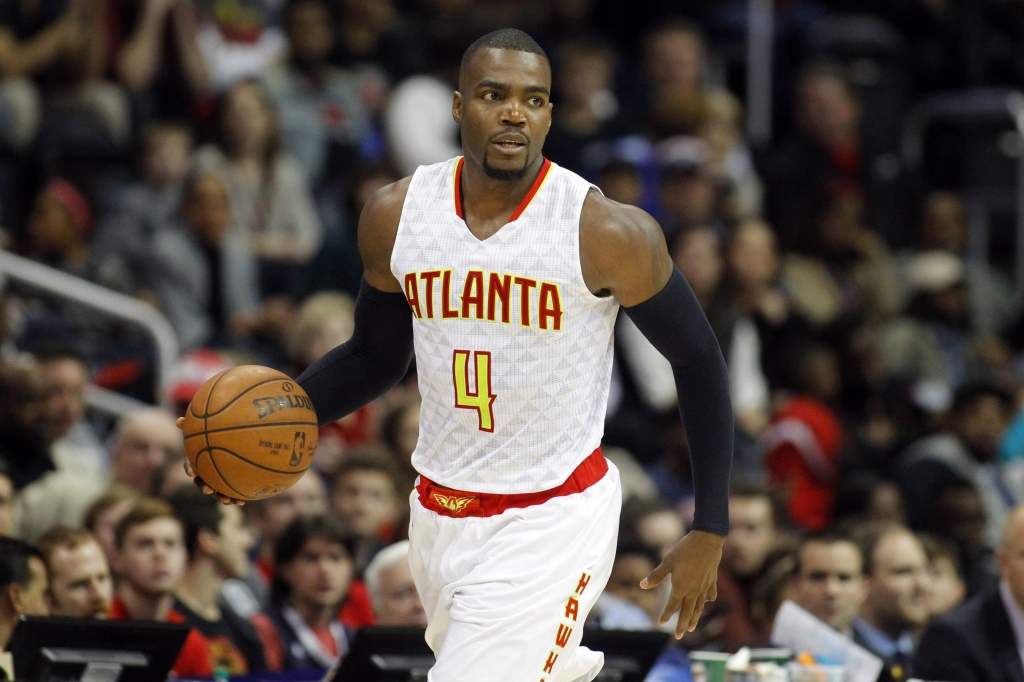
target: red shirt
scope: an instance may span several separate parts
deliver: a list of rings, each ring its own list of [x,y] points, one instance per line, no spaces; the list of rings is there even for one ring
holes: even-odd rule
[[[192,628],[187,637],[172,670],[174,674],[180,677],[211,677],[213,673],[209,641],[196,629]],[[121,598],[117,597],[113,601],[110,613],[111,620],[133,620]],[[167,615],[165,622],[176,623],[186,623],[185,618],[173,609]]]
[[[342,624],[353,630],[357,630],[364,626],[375,624],[375,614],[364,582],[354,578],[349,588],[348,594],[339,611],[337,618]]]

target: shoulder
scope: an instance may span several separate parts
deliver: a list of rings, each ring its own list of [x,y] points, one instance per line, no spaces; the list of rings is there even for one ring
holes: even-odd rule
[[[364,225],[368,228],[375,229],[390,227],[397,231],[402,211],[413,176],[408,176],[402,179],[378,189],[367,202],[360,218],[360,236],[362,236]]]
[[[620,203],[606,197],[592,188],[584,200],[580,221],[581,240],[596,241],[606,244],[618,244],[625,245],[636,242],[648,242],[652,240],[664,241],[664,235],[657,221],[642,209]]]
[[[668,253],[663,231],[655,219],[640,209],[618,203],[592,190],[584,200],[579,229],[581,266],[584,279],[590,291],[602,296],[602,292],[613,295],[622,306],[632,306],[644,301],[660,291],[671,276],[673,265]]]

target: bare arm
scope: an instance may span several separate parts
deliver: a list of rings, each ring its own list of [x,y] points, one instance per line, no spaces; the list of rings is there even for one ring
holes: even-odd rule
[[[663,624],[678,610],[677,637],[695,628],[705,603],[717,597],[717,573],[728,522],[728,482],[732,456],[733,421],[725,364],[713,332],[688,284],[675,268],[667,250],[662,230],[655,220],[642,211],[591,193],[585,202],[580,224],[581,258],[584,279],[593,294],[614,296],[643,334],[671,362],[679,400],[679,408],[690,446],[696,503],[693,528],[640,585],[648,590],[670,577],[672,592],[660,619]]]
[[[162,35],[169,11],[174,0],[144,0],[141,16],[135,29],[125,42],[115,60],[115,70],[122,83],[129,91],[136,92],[146,89],[151,83],[156,74],[160,61],[162,42]]]
[[[195,95],[204,94],[210,89],[210,80],[208,68],[197,41],[198,25],[198,19],[195,9],[188,0],[177,0],[172,10],[174,30],[178,53],[185,79]]]
[[[71,17],[64,15],[30,39],[20,43],[9,29],[0,29],[0,74],[5,77],[13,77],[31,75],[52,63],[63,53],[70,39],[73,29]]]

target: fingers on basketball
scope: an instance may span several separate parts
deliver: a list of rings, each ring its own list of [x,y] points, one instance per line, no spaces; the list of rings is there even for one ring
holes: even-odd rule
[[[301,476],[312,461],[318,438],[317,419],[310,400],[301,387],[285,375],[269,368],[254,366],[241,366],[221,373],[204,384],[191,403],[182,424],[186,452],[192,472],[224,503],[236,503],[273,496],[291,486]]]

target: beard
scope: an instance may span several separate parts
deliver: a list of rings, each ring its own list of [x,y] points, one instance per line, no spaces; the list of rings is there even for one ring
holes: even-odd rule
[[[482,166],[485,173],[490,179],[507,182],[518,181],[524,178],[529,167],[529,159],[526,160],[522,168],[514,169],[502,169],[496,168],[490,165],[488,159],[488,154],[485,153]]]

